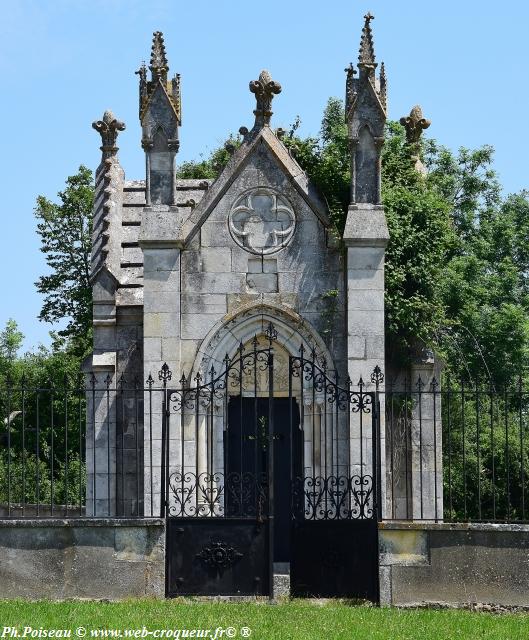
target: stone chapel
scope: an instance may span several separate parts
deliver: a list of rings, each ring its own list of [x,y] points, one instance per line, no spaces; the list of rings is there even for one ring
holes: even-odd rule
[[[143,395],[145,381],[159,384],[162,365],[172,372],[172,385],[181,380],[206,379],[210,371],[218,371],[248,345],[265,343],[274,331],[274,395],[278,398],[289,395],[288,359],[304,347],[341,380],[362,381],[370,388],[373,369],[385,370],[384,299],[384,256],[389,237],[381,197],[381,154],[387,110],[385,66],[377,73],[370,15],[365,16],[357,69],[351,65],[346,71],[346,115],[350,146],[351,179],[350,204],[343,236],[338,239],[332,230],[325,202],[282,141],[283,130],[273,128],[272,101],[281,97],[282,85],[265,70],[249,83],[249,94],[240,93],[254,114],[253,126],[240,128],[242,140],[217,180],[179,179],[176,167],[181,119],[181,77],[170,73],[162,32],[154,33],[149,67],[139,68],[139,110],[145,166],[144,179],[128,180],[118,158],[117,135],[126,128],[109,110],[93,126],[102,137],[102,158],[96,174],[92,262],[94,346],[86,370],[98,378],[112,381],[114,392],[93,399],[93,451],[87,451],[88,499],[108,513],[118,512],[117,502],[128,503],[128,489],[115,487],[118,465],[127,466],[127,449],[135,450],[129,464],[141,466],[142,480],[131,474],[133,498],[122,513],[159,513],[160,468],[158,422],[162,407],[142,406],[119,394],[119,380],[137,381]],[[182,425],[181,472],[190,456],[213,473],[216,463],[198,432],[185,437]],[[315,457],[315,436],[305,435],[302,457]],[[384,494],[385,433],[382,428],[379,445]],[[115,435],[103,433],[104,419],[120,426]],[[346,439],[352,451],[353,435],[337,436],[331,447]],[[331,452],[325,462],[340,467],[339,455]],[[332,314],[328,312],[330,290],[337,293]],[[138,437],[138,422],[150,439]],[[96,454],[101,456],[101,470],[95,471]],[[127,443],[126,435],[136,429],[136,438]],[[222,436],[211,435],[211,448]]]

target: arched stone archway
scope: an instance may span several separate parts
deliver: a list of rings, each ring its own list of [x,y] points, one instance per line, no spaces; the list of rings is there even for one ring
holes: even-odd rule
[[[269,322],[273,324],[274,329],[277,333],[273,341],[276,345],[280,345],[290,356],[298,356],[301,345],[309,353],[313,348],[316,353],[316,357],[321,363],[325,361],[330,372],[334,369],[333,359],[324,341],[311,323],[292,310],[288,310],[283,307],[266,304],[247,306],[215,325],[205,337],[193,364],[193,371],[210,372],[212,365],[217,372],[222,368],[226,355],[231,360],[240,348],[240,344],[247,345],[254,337],[265,336]]]

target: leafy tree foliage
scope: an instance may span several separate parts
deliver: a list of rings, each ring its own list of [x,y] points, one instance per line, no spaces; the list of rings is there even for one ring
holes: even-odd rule
[[[50,272],[40,277],[36,284],[37,289],[44,297],[43,305],[39,316],[40,320],[53,323],[66,319],[67,326],[56,333],[58,341],[68,340],[70,346],[78,356],[82,356],[89,348],[91,332],[91,310],[92,296],[90,280],[90,268],[92,213],[94,193],[91,171],[84,166],[80,166],[78,173],[67,178],[65,189],[58,193],[59,202],[53,202],[43,196],[38,196],[35,211],[37,222],[37,231],[41,240],[41,250],[45,256]]]
[[[63,349],[56,341],[50,350],[42,346],[35,351],[18,355],[24,337],[14,320],[9,320],[0,334],[0,502],[55,504],[78,504],[84,489],[85,476],[83,435],[86,431],[84,382],[80,377],[78,357],[69,349]]]
[[[7,364],[12,363],[15,359],[19,350],[20,350],[24,337],[21,331],[19,331],[18,326],[15,320],[9,319],[6,324],[5,328],[0,333],[0,362]]]

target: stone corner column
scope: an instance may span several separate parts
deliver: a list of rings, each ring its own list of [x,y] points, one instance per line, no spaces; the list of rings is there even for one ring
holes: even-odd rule
[[[377,365],[385,373],[384,271],[385,250],[389,237],[383,205],[359,203],[349,207],[343,238],[347,251],[347,351],[348,373],[355,391],[360,378],[365,383],[364,391],[375,391],[375,385],[371,383],[371,375]],[[373,475],[372,457],[372,413],[352,413],[350,423],[350,446],[351,474]],[[385,412],[384,393],[380,394],[380,439],[378,445],[382,515],[386,514],[385,431]],[[384,389],[381,383],[380,392]]]
[[[181,277],[180,266],[181,243],[178,239],[177,213],[169,206],[160,205],[145,208],[139,243],[144,255],[143,321],[144,339],[144,381],[153,380],[150,392],[149,384],[145,381],[144,409],[144,515],[148,517],[160,516],[162,479],[162,460],[163,384],[158,375],[165,362],[173,375],[167,382],[168,389],[178,387],[181,374],[181,360],[180,345],[181,329],[180,284]],[[169,464],[178,457],[175,448],[176,415],[171,423]]]
[[[86,460],[86,517],[113,517],[117,516],[116,491],[116,426],[116,352],[98,350],[83,363],[83,371],[85,375],[86,400],[87,404],[86,415],[85,450]]]
[[[443,521],[443,472],[442,449],[441,390],[440,378],[443,364],[437,361],[433,352],[422,345],[417,344],[414,349],[413,357],[410,367],[411,394],[414,401],[412,409],[410,430],[411,460],[410,478],[411,492],[411,519]]]

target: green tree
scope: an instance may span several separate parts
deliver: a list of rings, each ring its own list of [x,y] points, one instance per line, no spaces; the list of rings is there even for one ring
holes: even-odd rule
[[[44,297],[43,305],[39,316],[40,320],[53,323],[63,320],[67,321],[66,327],[57,332],[57,339],[67,340],[71,349],[80,357],[90,349],[92,294],[90,280],[90,269],[92,214],[94,192],[92,172],[84,166],[80,166],[78,173],[67,178],[65,189],[58,193],[59,202],[53,202],[42,196],[38,196],[35,214],[38,222],[37,229],[41,242],[41,250],[45,256],[50,273],[40,277],[36,284],[37,289]]]
[[[9,319],[6,324],[5,328],[0,333],[0,360],[6,361],[8,363],[12,363],[15,359],[22,345],[24,337],[23,333],[18,329],[18,325],[15,320]]]

